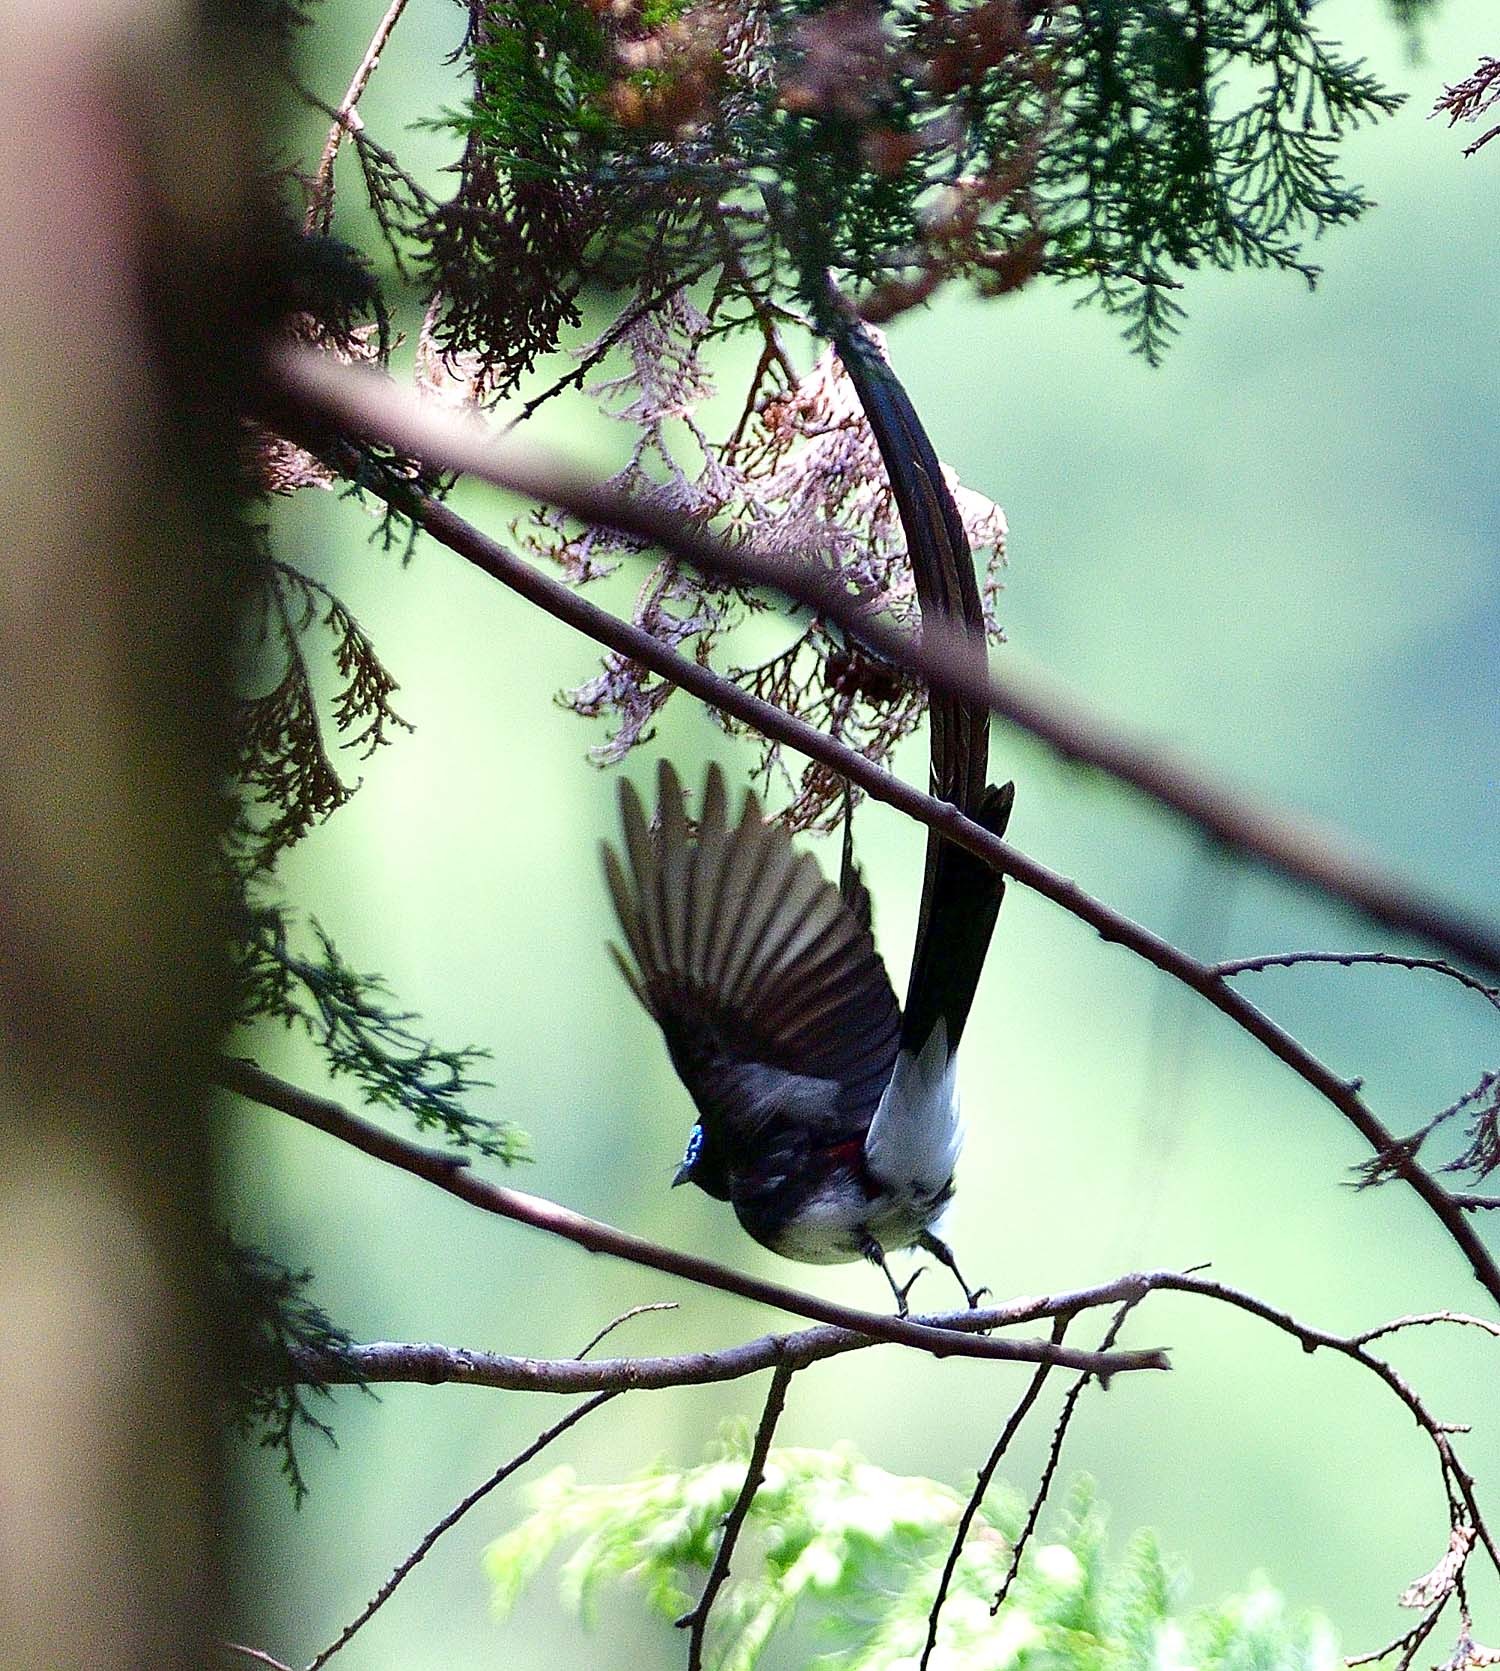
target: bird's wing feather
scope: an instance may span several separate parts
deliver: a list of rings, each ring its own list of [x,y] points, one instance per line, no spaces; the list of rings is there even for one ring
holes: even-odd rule
[[[621,785],[624,860],[606,843],[603,849],[606,876],[626,946],[613,952],[633,991],[662,1028],[675,1065],[707,1124],[730,1135],[751,1131],[774,1109],[826,1127],[829,1135],[864,1132],[890,1075],[899,1039],[900,1011],[868,929],[808,854],[798,854],[784,830],[763,820],[757,797],[748,794],[740,820],[730,825],[723,775],[711,766],[696,830],[688,822],[682,787],[670,764],[660,766],[657,830],[652,831],[633,787]]]

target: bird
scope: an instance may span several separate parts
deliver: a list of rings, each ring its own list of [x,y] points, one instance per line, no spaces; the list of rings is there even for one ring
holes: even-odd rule
[[[899,1284],[886,1257],[893,1249],[923,1249],[952,1271],[972,1308],[984,1295],[967,1284],[942,1230],[962,1140],[956,1084],[956,1056],[1003,891],[1003,880],[984,862],[946,842],[937,887],[924,892],[924,919],[949,933],[918,935],[933,950],[915,965],[904,1015],[873,939],[869,898],[847,842],[840,882],[834,885],[749,790],[735,819],[721,768],[709,766],[695,824],[674,766],[659,764],[654,828],[633,785],[620,785],[623,850],[601,843],[605,875],[625,944],[609,947],[626,981],[658,1026],[697,1115],[673,1184],[690,1183],[729,1205],[753,1239],[789,1259],[819,1264],[867,1259],[884,1273],[903,1316],[913,1280]],[[1014,790],[1009,784],[989,792],[978,815],[995,834],[1004,833]]]
[[[955,1060],[1003,899],[1004,877],[986,862],[929,828],[918,925],[904,1011],[874,945],[870,899],[853,861],[848,803],[841,880],[834,886],[749,793],[732,822],[723,773],[709,767],[696,827],[689,821],[681,779],[662,761],[653,829],[633,787],[620,787],[625,859],[603,843],[606,877],[627,948],[611,947],[630,987],[656,1022],[698,1113],[673,1183],[691,1183],[732,1206],[745,1231],[778,1254],[815,1264],[867,1259],[884,1273],[903,1316],[914,1276],[898,1284],[886,1254],[915,1246],[949,1268],[974,1308],[986,1290],[970,1288],[942,1231],[962,1142]],[[957,632],[982,658],[985,624],[967,533],[935,450],[879,339],[826,280],[818,311],[876,440],[905,536],[922,619]],[[989,716],[987,705],[933,690],[929,703],[932,792],[997,836],[1005,834],[1015,785],[988,784]]]

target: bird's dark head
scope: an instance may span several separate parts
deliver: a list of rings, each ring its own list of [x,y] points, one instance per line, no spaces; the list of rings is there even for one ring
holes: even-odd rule
[[[675,1173],[672,1181],[673,1187],[686,1183],[692,1183],[716,1199],[729,1200],[728,1181],[722,1158],[708,1138],[701,1121],[692,1127],[682,1160]]]
[[[691,1130],[682,1160],[675,1173],[672,1182],[673,1188],[696,1180],[695,1176],[702,1159],[704,1144],[704,1132],[701,1123],[695,1123]]]

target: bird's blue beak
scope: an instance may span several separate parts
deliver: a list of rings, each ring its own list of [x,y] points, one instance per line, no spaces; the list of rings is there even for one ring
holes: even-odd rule
[[[684,1156],[672,1180],[672,1188],[692,1181],[698,1160],[703,1146],[704,1134],[701,1124],[695,1124],[690,1133]]]

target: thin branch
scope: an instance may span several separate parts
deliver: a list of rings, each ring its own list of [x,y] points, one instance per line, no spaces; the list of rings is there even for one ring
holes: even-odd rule
[[[688,1671],[701,1671],[707,1622],[713,1603],[728,1574],[733,1551],[756,1494],[763,1480],[765,1467],[774,1432],[783,1410],[794,1366],[784,1362],[778,1364],[774,1372],[748,1460],[744,1482],[724,1521],[722,1535],[698,1602],[690,1611],[675,1621],[678,1627],[689,1629]]]
[[[921,642],[882,623],[824,568],[718,541],[667,510],[587,479],[571,466],[545,457],[533,448],[499,447],[464,418],[438,411],[382,376],[305,348],[284,348],[272,356],[267,418],[275,426],[335,425],[341,432],[378,441],[438,469],[474,474],[504,489],[554,505],[581,520],[641,537],[723,579],[774,588],[843,627],[878,655],[914,671],[944,693],[981,704],[1038,738],[1067,759],[1096,768],[1182,816],[1222,845],[1326,897],[1338,899],[1388,929],[1425,939],[1500,977],[1500,927],[1464,913],[1357,853],[1332,832],[1278,811],[1204,775],[1166,749],[1117,730],[1058,692],[1043,693],[1010,675],[987,672],[960,628],[925,622]]]
[[[1368,1351],[1370,1341],[1406,1328],[1446,1322],[1500,1334],[1489,1321],[1449,1312],[1403,1317],[1357,1335],[1341,1336],[1311,1326],[1250,1294],[1189,1271],[1160,1270],[1131,1274],[1089,1287],[1047,1296],[1019,1297],[1001,1305],[924,1321],[943,1329],[995,1329],[1053,1319],[1052,1355],[1062,1362],[1061,1324],[1079,1313],[1107,1305],[1120,1308],[1096,1355],[1106,1361],[1121,1357],[1112,1348],[1126,1314],[1152,1292],[1181,1292],[1243,1311],[1294,1339],[1307,1353],[1325,1349],[1346,1358],[1380,1380],[1393,1393],[1434,1447],[1449,1509],[1451,1530],[1463,1539],[1464,1554],[1476,1541],[1500,1574],[1500,1550],[1480,1508],[1474,1482],[1454,1448],[1454,1436],[1468,1429],[1437,1418],[1392,1364]],[[325,1385],[367,1381],[460,1382],[517,1389],[565,1392],[646,1389],[721,1381],[772,1368],[793,1372],[819,1360],[879,1344],[868,1336],[835,1326],[764,1338],[718,1352],[682,1354],[676,1357],[582,1363],[575,1359],[549,1362],[467,1352],[456,1348],[391,1344],[349,1347],[337,1354],[295,1352],[295,1373]],[[1067,1428],[1083,1386],[1081,1379],[1068,1393],[1038,1490],[998,1599],[1003,1601],[1056,1473]],[[1002,1437],[1002,1453],[1035,1391],[1018,1408]]]
[[[1396,1154],[1400,1141],[1361,1099],[1359,1082],[1343,1079],[1206,964],[1123,915],[941,801],[892,776],[854,750],[744,690],[715,671],[666,648],[644,630],[614,616],[534,568],[432,498],[411,493],[400,506],[440,542],[569,626],[636,660],[710,704],[824,764],[871,795],[935,830],[1093,927],[1106,942],[1120,944],[1195,991],[1261,1043],[1345,1117],[1378,1157]],[[1412,1186],[1466,1257],[1476,1279],[1500,1305],[1500,1267],[1445,1188],[1408,1153],[1399,1157],[1396,1175]]]
[[[581,353],[578,364],[524,403],[518,411],[504,423],[497,433],[499,437],[507,436],[531,418],[540,407],[572,387],[582,390],[590,373],[597,368],[634,325],[678,291],[693,284],[711,270],[711,263],[679,275],[646,295],[617,318],[605,333]]]
[[[1500,1209],[1500,1197],[1491,1197],[1480,1194],[1464,1193],[1455,1193],[1452,1198],[1456,1205],[1465,1212],[1484,1211]]]
[[[1147,1280],[1151,1288],[1193,1293],[1218,1300],[1266,1321],[1298,1341],[1307,1352],[1325,1348],[1350,1359],[1377,1376],[1398,1397],[1435,1448],[1456,1528],[1460,1512],[1485,1550],[1496,1572],[1500,1575],[1500,1550],[1477,1503],[1473,1479],[1459,1460],[1452,1444],[1454,1425],[1437,1420],[1411,1386],[1389,1362],[1372,1354],[1359,1339],[1337,1336],[1311,1327],[1249,1294],[1210,1279],[1160,1271]]]
[[[1380,1649],[1354,1656],[1346,1657],[1342,1663],[1352,1671],[1356,1667],[1380,1662],[1399,1650],[1403,1654],[1396,1671],[1407,1671],[1421,1646],[1433,1629],[1452,1596],[1446,1595],[1409,1630],[1393,1639]]]
[[[1034,1363],[1044,1361],[1103,1374],[1169,1367],[1161,1350],[1103,1354],[1055,1348],[1045,1341],[994,1340],[955,1329],[861,1311],[818,1298],[640,1238],[541,1198],[475,1176],[464,1158],[417,1145],[349,1112],[340,1105],[274,1077],[247,1060],[223,1060],[212,1073],[215,1082],[243,1096],[298,1119],[386,1163],[406,1171],[486,1211],[536,1228],[597,1253],[602,1253],[875,1339],[919,1348],[940,1357],[952,1355]]]
[[[987,1459],[978,1471],[976,1484],[960,1516],[940,1577],[928,1618],[926,1639],[920,1657],[918,1671],[926,1671],[936,1645],[941,1615],[967,1536],[1000,1462],[1008,1451],[1021,1424],[1040,1393],[1050,1370],[1049,1365],[1039,1365],[1021,1398],[1011,1413]],[[1070,1320],[1070,1314],[1060,1314],[1054,1324],[1051,1338],[1055,1344],[1061,1344]]]
[[[309,1664],[305,1671],[317,1671],[349,1642],[352,1638],[389,1599],[395,1590],[424,1558],[439,1538],[449,1530],[481,1500],[583,1418],[619,1394],[610,1391],[601,1393],[580,1405],[543,1432],[528,1446],[504,1464],[433,1526],[412,1551],[396,1568],[363,1610],[346,1626],[337,1639],[319,1652]]]
[[[1037,1525],[1060,1464],[1062,1451],[1073,1416],[1083,1391],[1093,1377],[1086,1373],[1077,1378],[1066,1394],[1050,1443],[1048,1456],[1021,1531],[1013,1546],[1007,1571],[990,1607],[991,1616],[998,1614],[1018,1574],[1023,1556]],[[1106,1350],[1113,1345],[1132,1310],[1144,1295],[1132,1293],[1123,1299],[1103,1338],[1101,1349]]]
[[[825,1325],[785,1334],[770,1334],[729,1348],[665,1356],[591,1360],[529,1358],[432,1343],[376,1342],[331,1349],[290,1348],[289,1355],[297,1379],[311,1385],[346,1385],[405,1383],[430,1385],[451,1384],[566,1395],[606,1390],[656,1390],[689,1385],[704,1385],[747,1377],[786,1362],[797,1368],[886,1343],[845,1328]],[[913,1318],[938,1328],[979,1333],[1065,1316],[1119,1302],[1126,1295],[1149,1292],[1153,1278],[1131,1276],[1098,1286],[1054,1296],[1017,1298],[1004,1304]]]
[[[1310,964],[1334,964],[1344,967],[1366,964],[1436,972],[1483,997],[1494,1008],[1500,1011],[1500,987],[1489,985],[1443,959],[1387,952],[1341,952],[1300,951],[1260,956],[1218,963],[1213,966],[1215,974],[1225,978],[1277,968],[1286,968]]]
[[[225,1641],[221,1645],[226,1651],[242,1656],[268,1668],[272,1671],[294,1671],[292,1668],[263,1650],[235,1642]]]
[[[601,1328],[577,1354],[577,1361],[581,1361],[612,1332],[626,1322],[642,1314],[678,1310],[678,1302],[664,1301],[639,1304],[628,1309]]]
[[[1466,1314],[1444,1310],[1436,1312],[1403,1316],[1348,1339],[1351,1345],[1362,1346],[1393,1333],[1411,1328],[1440,1324],[1449,1324],[1477,1328],[1500,1339],[1500,1325],[1490,1320]]]
[[[405,7],[407,0],[391,0],[336,111],[310,191],[303,230],[309,234],[318,231],[327,234],[331,224],[333,205],[333,173],[338,151],[344,137],[359,121],[356,108],[378,64],[389,38]]]
[[[1500,1081],[1500,1071],[1486,1070],[1476,1084],[1431,1117],[1419,1128],[1397,1142],[1396,1148],[1413,1157],[1433,1132],[1487,1095]],[[1487,1198],[1481,1196],[1456,1194],[1452,1197],[1456,1203],[1483,1203]],[[1451,1164],[1443,1170],[1454,1170]]]
[[[826,1325],[786,1334],[771,1334],[728,1348],[662,1356],[590,1360],[529,1358],[432,1343],[376,1342],[350,1345],[339,1350],[293,1347],[289,1354],[298,1379],[309,1384],[346,1385],[399,1383],[472,1385],[502,1390],[570,1395],[605,1390],[655,1390],[688,1385],[704,1385],[747,1377],[788,1361],[797,1368],[885,1343],[844,1328]],[[1039,1299],[1022,1297],[1005,1304],[915,1319],[937,1327],[982,1332],[1077,1314],[1160,1288],[1177,1286],[1177,1273],[1143,1273],[1090,1288]],[[1351,1337],[1333,1337],[1340,1348],[1359,1347],[1408,1328],[1444,1324],[1474,1327],[1500,1339],[1500,1325],[1480,1317],[1444,1311],[1401,1317]],[[1297,1336],[1309,1350],[1330,1341]]]

